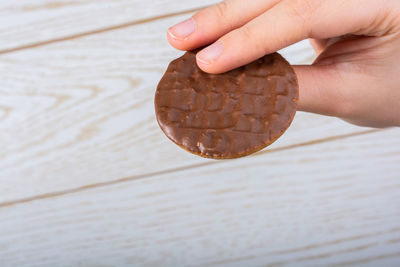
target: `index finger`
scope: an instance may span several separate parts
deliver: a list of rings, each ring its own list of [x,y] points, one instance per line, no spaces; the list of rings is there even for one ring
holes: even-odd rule
[[[214,5],[206,8],[198,12],[192,17],[182,22],[175,25],[168,30],[167,38],[171,45],[180,50],[191,50],[209,44],[229,32],[244,25],[252,19],[263,13],[281,0],[226,0]]]
[[[379,5],[376,1],[371,1],[369,5],[360,8],[360,1],[356,0],[341,1],[333,0],[284,0],[279,3],[266,12],[251,21],[245,25],[227,34],[210,46],[198,53],[197,58],[197,62],[200,68],[205,71],[211,73],[219,73],[224,72],[248,63],[267,54],[274,52],[289,45],[307,38],[314,38],[323,39],[343,35],[349,33],[360,32],[360,29],[376,16]],[[350,11],[356,10],[360,13],[355,14]]]

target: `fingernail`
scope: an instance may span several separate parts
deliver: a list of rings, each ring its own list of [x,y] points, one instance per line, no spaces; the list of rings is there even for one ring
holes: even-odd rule
[[[196,26],[193,18],[189,18],[189,19],[183,21],[169,28],[168,32],[172,38],[180,40],[184,40],[186,38],[195,31]]]
[[[222,54],[223,50],[223,46],[222,42],[218,41],[213,44],[207,47],[201,51],[197,54],[197,60],[201,63],[207,65],[211,64],[214,61]]]

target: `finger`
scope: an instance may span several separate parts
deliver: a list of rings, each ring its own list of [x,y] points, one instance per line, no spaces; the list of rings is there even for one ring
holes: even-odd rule
[[[360,31],[360,25],[364,25],[366,17],[365,13],[357,17],[351,15],[348,11],[355,7],[360,8],[359,5],[354,5],[359,1],[346,1],[346,5],[340,4],[335,0],[326,0],[322,1],[308,0],[297,1],[285,0],[277,4],[269,10],[245,25],[225,35],[216,42],[202,51],[197,56],[197,62],[200,68],[205,71],[211,73],[219,73],[224,72],[248,63],[266,54],[273,52],[304,39],[309,38],[325,39],[335,36],[339,36],[356,31]],[[327,12],[334,8],[335,12]]]
[[[360,126],[380,127],[399,126],[400,122],[399,118],[400,110],[393,109],[399,101],[400,97],[393,93],[393,86],[386,83],[378,93],[373,86],[369,88],[369,85],[378,84],[383,84],[379,77],[373,76],[357,71],[357,67],[343,71],[339,71],[338,67],[334,65],[314,66],[294,66],[298,79],[300,92],[298,103],[298,110],[303,111],[338,117]]]
[[[367,59],[366,54],[361,52],[371,48],[379,46],[384,39],[390,39],[390,37],[379,37],[379,39],[372,37],[351,35],[348,35],[339,37],[327,39],[324,49],[317,57],[314,61],[312,65],[325,65],[340,62],[344,62],[347,60],[354,60],[356,54],[361,55],[360,59]]]
[[[226,0],[218,4],[204,9],[197,13],[192,17],[172,27],[168,31],[167,38],[171,45],[178,49],[185,50],[190,50],[209,44],[230,31],[242,26],[250,20],[266,11],[281,0]]]
[[[318,39],[310,38],[309,40],[311,45],[318,56],[318,54],[319,54],[324,50],[327,43],[329,39]]]
[[[293,66],[294,69],[298,78],[299,88],[298,110],[331,116],[341,117],[345,116],[344,112],[345,110],[344,105],[347,101],[347,96],[339,89],[346,85],[341,84],[340,79],[338,79],[338,73],[335,73],[330,66],[306,66],[302,65],[300,66]]]
[[[298,110],[342,118],[350,119],[354,119],[362,109],[370,109],[372,104],[376,102],[373,97],[365,92],[365,84],[373,83],[369,76],[357,70],[357,67],[351,67],[346,71],[341,70],[336,64],[329,64],[327,65],[317,65],[307,66],[303,65],[293,66],[297,76],[299,85],[299,93]],[[360,92],[364,92],[363,97],[360,97]]]

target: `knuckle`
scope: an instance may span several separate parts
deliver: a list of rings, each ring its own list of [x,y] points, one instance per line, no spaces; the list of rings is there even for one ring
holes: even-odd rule
[[[253,40],[254,38],[254,36],[252,28],[247,25],[246,25],[241,28],[241,33],[242,37],[246,40]]]
[[[289,15],[296,19],[297,19],[304,25],[313,20],[313,16],[320,3],[321,0],[291,0],[290,8],[288,9]]]
[[[248,46],[251,46],[252,50],[259,51],[264,54],[271,52],[267,50],[265,39],[264,41],[263,36],[263,35],[256,32],[255,28],[252,27],[248,25],[244,25],[244,26],[240,28],[240,32],[241,38],[245,41]]]
[[[297,22],[300,32],[305,35],[301,37],[309,37],[313,35],[313,25],[315,21],[317,10],[321,4],[321,1],[325,0],[291,0],[288,10],[288,15]]]
[[[220,23],[221,23],[227,26],[230,26],[232,22],[231,21],[230,11],[229,13],[231,6],[231,0],[227,0],[223,1],[214,6],[214,11],[217,18],[219,19]]]

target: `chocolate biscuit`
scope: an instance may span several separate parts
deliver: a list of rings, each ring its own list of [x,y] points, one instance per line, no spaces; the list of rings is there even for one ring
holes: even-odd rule
[[[297,108],[298,93],[298,85],[296,76],[290,64],[281,56],[277,53],[267,55],[249,64],[223,74],[214,75],[206,73],[199,69],[196,63],[196,52],[187,52],[181,57],[171,62],[165,74],[158,85],[155,97],[155,105],[157,121],[168,138],[189,152],[208,158],[221,159],[235,158],[251,154],[269,145],[281,136],[290,125],[293,119]]]

